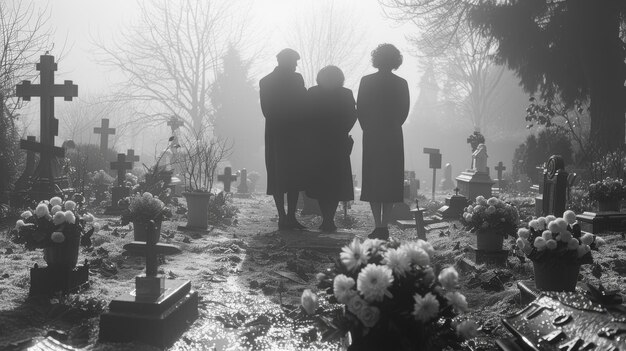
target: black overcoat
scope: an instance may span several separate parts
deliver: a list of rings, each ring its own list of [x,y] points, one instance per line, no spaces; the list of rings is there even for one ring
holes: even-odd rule
[[[356,113],[354,96],[351,90],[341,87],[333,89],[328,89],[318,86],[314,86],[308,90],[307,99],[308,120],[306,124],[309,130],[307,160],[307,172],[309,176],[306,192],[307,196],[317,199],[323,199],[339,201],[349,201],[354,199],[350,154],[352,146],[349,133],[356,121]]]
[[[357,114],[359,123],[363,130],[363,152],[361,201],[390,203],[403,201],[404,167],[404,158],[402,126],[408,115],[410,102],[408,85],[406,81],[392,73],[379,71],[373,74],[365,76],[361,79],[357,101]]]
[[[260,80],[260,102],[262,111],[265,118],[265,157],[267,173],[267,195],[279,195],[289,191],[297,191],[304,190],[305,180],[304,164],[302,160],[302,154],[304,150],[303,135],[304,106],[306,95],[306,90],[302,76],[295,72],[276,67],[274,71]]]

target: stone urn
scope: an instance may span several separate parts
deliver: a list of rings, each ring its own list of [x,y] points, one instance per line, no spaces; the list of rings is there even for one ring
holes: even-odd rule
[[[147,239],[147,227],[148,223],[139,221],[133,221],[134,241],[141,241],[145,242]],[[156,241],[158,242],[160,239],[162,221],[155,221],[156,233]]]
[[[578,263],[574,264],[565,260],[551,259],[552,260],[533,261],[533,267],[534,271],[536,288],[541,291],[568,291],[573,292],[576,288],[580,266]]]
[[[504,235],[500,232],[496,230],[490,229],[479,229],[476,233],[477,239],[477,243],[476,245],[478,250],[489,251],[498,251],[502,250],[504,238]]]
[[[76,229],[71,229],[73,230],[63,232],[65,239],[62,243],[57,243],[43,249],[43,257],[47,264],[50,268],[71,270],[76,266],[78,259],[81,232]]]
[[[209,201],[212,194],[208,192],[185,192],[181,195],[185,197],[188,209],[187,212],[187,228],[207,229],[208,225],[208,213]]]

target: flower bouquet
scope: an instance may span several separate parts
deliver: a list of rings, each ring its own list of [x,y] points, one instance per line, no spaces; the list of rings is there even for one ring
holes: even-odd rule
[[[422,240],[403,244],[395,241],[387,242],[376,239],[368,239],[363,242],[356,239],[344,248],[333,269],[319,275],[320,298],[328,302],[331,307],[325,310],[318,307],[318,296],[307,289],[302,296],[302,308],[310,315],[321,313],[317,320],[323,330],[323,337],[328,340],[345,336],[349,331],[352,338],[349,350],[435,350],[450,346],[460,345],[464,337],[473,337],[476,333],[476,323],[472,321],[459,321],[456,315],[469,309],[465,297],[457,291],[458,274],[453,267],[444,268],[437,277],[434,270],[430,265],[430,256],[435,252],[430,244]]]
[[[44,258],[49,266],[67,266],[72,267],[76,265],[81,237],[90,237],[94,230],[93,226],[89,231],[85,231],[86,224],[94,220],[94,216],[81,210],[81,204],[70,200],[64,201],[59,197],[54,197],[47,201],[40,202],[34,210],[26,210],[21,215],[21,219],[16,222],[15,229],[16,233],[15,242],[23,244],[29,250],[44,248]]]
[[[474,203],[465,208],[462,219],[465,229],[473,232],[477,232],[477,243],[478,249],[492,250],[500,250],[502,247],[503,239],[509,235],[514,235],[518,225],[519,219],[519,215],[517,209],[512,205],[494,197],[486,199],[482,196],[478,196]]]
[[[574,291],[578,278],[578,272],[581,264],[588,264],[593,262],[591,251],[605,245],[605,240],[590,233],[582,234],[580,225],[576,220],[576,214],[570,210],[566,210],[561,218],[550,215],[532,220],[528,223],[528,228],[520,228],[518,232],[517,247],[522,250],[533,263],[535,274],[535,282],[538,290],[559,291]]]
[[[121,217],[122,224],[126,225],[131,222],[133,223],[135,240],[146,241],[146,226],[149,221],[152,220],[156,223],[157,231],[158,233],[160,230],[161,224],[164,219],[171,217],[171,211],[159,198],[155,197],[149,192],[145,192],[142,194],[135,194],[123,200],[127,203]]]
[[[599,207],[599,211],[607,211],[611,210],[615,211],[619,211],[619,201],[626,198],[626,189],[622,179],[616,179],[608,177],[603,180],[589,185],[589,196],[591,200],[598,201]]]

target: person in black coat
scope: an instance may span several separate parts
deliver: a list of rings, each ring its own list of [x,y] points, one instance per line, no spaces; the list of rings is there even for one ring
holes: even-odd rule
[[[297,221],[295,215],[299,191],[304,190],[305,180],[304,164],[301,160],[304,146],[302,135],[305,131],[303,125],[306,90],[302,76],[295,72],[300,55],[292,49],[283,49],[277,56],[278,66],[269,74],[260,80],[260,102],[262,111],[265,118],[265,157],[267,173],[267,195],[273,195],[279,218],[278,225],[280,229],[304,229],[305,227]],[[287,193],[287,213],[284,207],[284,193]]]
[[[369,201],[374,218],[375,230],[370,234],[369,238],[389,239],[389,232],[387,226],[393,203],[403,201],[404,167],[404,159],[402,126],[408,115],[410,104],[408,84],[405,80],[391,73],[402,64],[402,56],[397,48],[390,44],[380,44],[372,53],[372,66],[378,69],[377,73],[365,76],[361,79],[357,101],[357,114],[359,122],[363,130],[363,143],[362,184],[361,201]]]
[[[320,229],[327,232],[334,232],[337,228],[334,222],[334,218],[339,201],[349,201],[354,199],[350,155],[353,143],[349,133],[356,121],[355,101],[351,90],[343,87],[344,79],[343,73],[337,66],[327,66],[320,70],[317,76],[318,85],[310,88],[307,94],[307,104],[309,113],[307,125],[309,132],[307,157],[309,164],[307,168],[309,175],[306,192],[307,196],[318,200],[323,219]]]

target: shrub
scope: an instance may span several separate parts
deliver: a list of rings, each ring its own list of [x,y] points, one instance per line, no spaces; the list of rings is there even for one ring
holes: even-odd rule
[[[571,142],[566,129],[557,125],[556,127],[546,128],[539,132],[537,136],[533,135],[529,135],[524,144],[522,144],[515,150],[513,162],[513,168],[514,176],[519,176],[519,174],[525,174],[530,178],[533,183],[537,183],[541,180],[536,168],[546,162],[551,155],[561,155],[566,165],[573,163],[573,152]]]
[[[226,194],[223,190],[216,195],[211,196],[209,203],[208,212],[208,221],[213,224],[217,224],[221,223],[225,219],[233,218],[239,211],[237,207],[232,203],[232,194]]]

